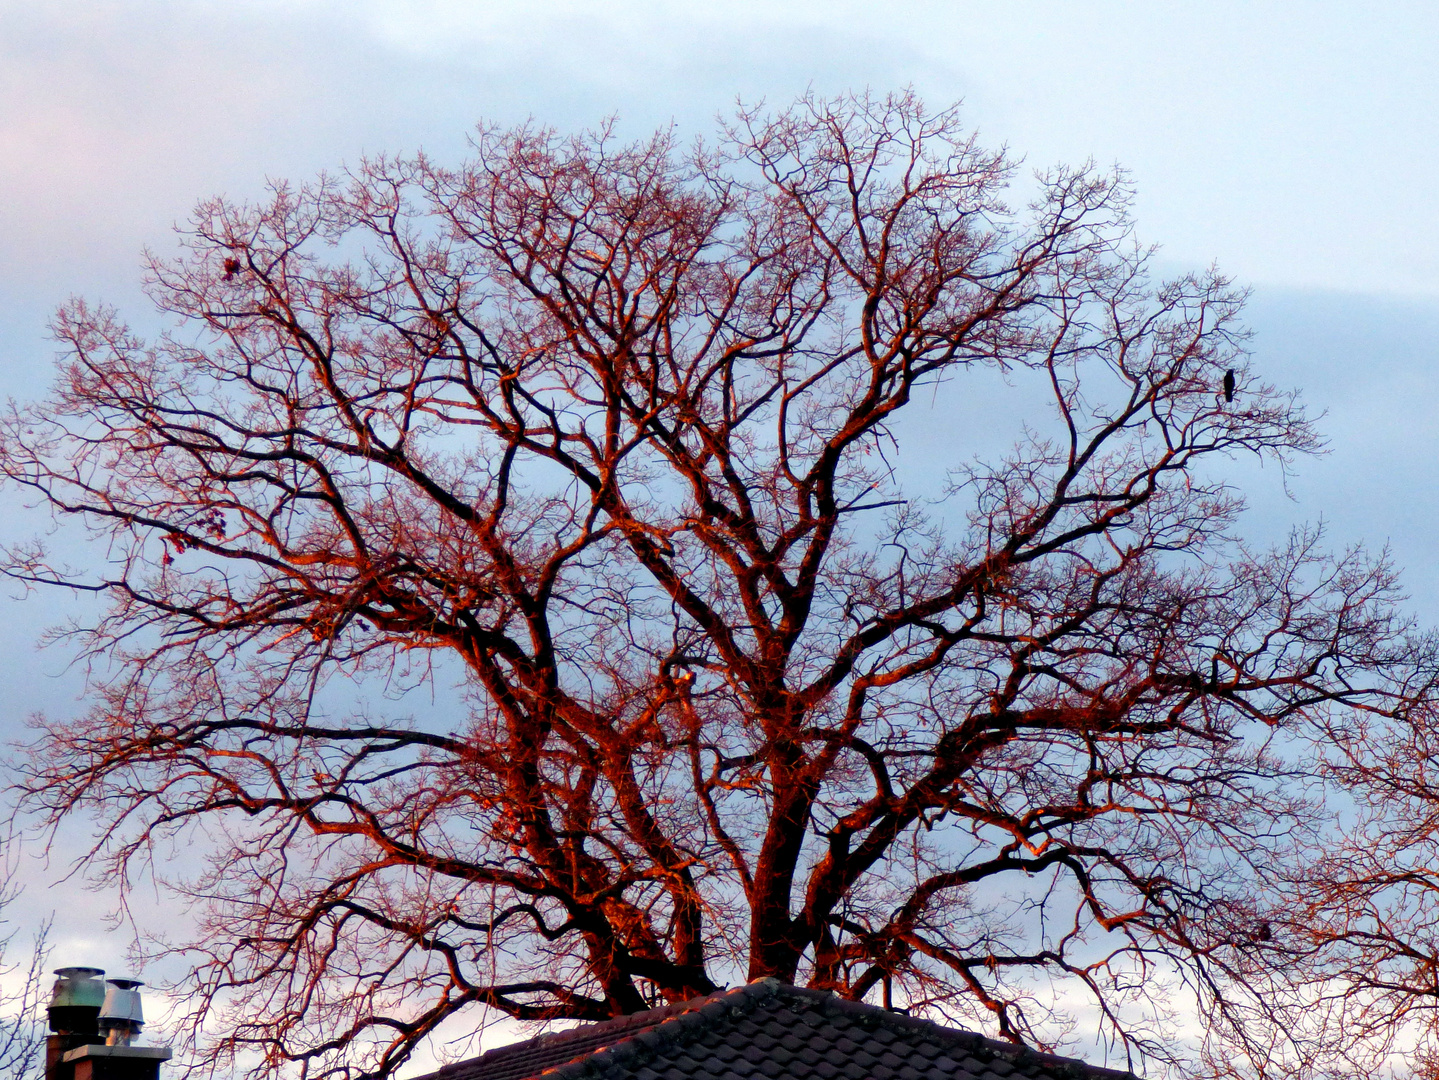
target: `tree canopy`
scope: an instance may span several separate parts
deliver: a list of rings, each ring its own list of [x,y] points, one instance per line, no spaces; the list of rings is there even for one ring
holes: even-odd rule
[[[1337,838],[1334,793],[1372,776],[1372,748],[1426,730],[1434,644],[1404,621],[1391,568],[1358,550],[1329,554],[1311,529],[1270,550],[1243,542],[1231,461],[1249,454],[1284,463],[1319,446],[1296,395],[1267,384],[1244,350],[1243,293],[1217,272],[1157,281],[1133,236],[1124,176],[1087,167],[1042,173],[1028,207],[1009,206],[1017,167],[967,134],[958,116],[897,93],[738,111],[711,144],[482,126],[463,165],[384,157],[253,204],[202,202],[176,256],[149,259],[149,294],[172,328],[147,344],[110,309],[71,301],[54,323],[65,352],[51,399],[11,409],[0,430],[0,472],[96,538],[94,565],[68,569],[31,541],[7,549],[12,579],[103,593],[104,615],[76,632],[93,664],[87,713],[43,721],[19,782],[24,807],[53,824],[95,812],[97,869],[157,873],[197,902],[194,933],[165,945],[188,958],[192,1031],[203,1059],[268,1075],[379,1076],[401,1064],[440,1027],[492,1010],[525,1020],[599,1019],[765,975],[940,1015],[1044,1048],[1096,1022],[1122,1061],[1189,1074],[1320,1066],[1320,1019],[1373,999],[1323,965],[1371,957],[1347,894],[1315,892],[1355,866],[1315,870]],[[405,715],[381,691],[431,680],[461,684],[465,709]],[[976,453],[1002,431],[1003,412],[973,407],[1010,391],[1032,403],[1008,453]],[[163,866],[154,845],[188,837],[205,866]],[[911,414],[951,415],[938,437]]]

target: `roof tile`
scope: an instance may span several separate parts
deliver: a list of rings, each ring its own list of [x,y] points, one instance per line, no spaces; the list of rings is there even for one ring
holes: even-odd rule
[[[747,986],[649,1012],[567,1030],[498,1049],[434,1072],[421,1080],[665,1080],[1009,1080],[1136,1080],[1129,1074],[1037,1052],[811,990],[790,987],[773,980],[761,980]]]

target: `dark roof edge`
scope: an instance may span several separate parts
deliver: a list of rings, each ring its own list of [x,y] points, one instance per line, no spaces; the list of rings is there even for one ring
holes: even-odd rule
[[[539,1050],[550,1044],[561,1046],[570,1041],[581,1043],[588,1030],[621,1021],[612,1041],[590,1049],[578,1050],[573,1056],[534,1075],[556,1078],[579,1077],[585,1074],[589,1062],[601,1054],[605,1063],[616,1050],[621,1058],[628,1055],[624,1048],[641,1036],[663,1024],[671,1034],[684,1030],[675,1028],[676,1021],[703,1010],[705,1022],[723,1012],[731,1003],[747,1000],[756,1003],[770,996],[777,980],[761,979],[749,984],[717,992],[685,1002],[661,1006],[639,1013],[628,1014],[604,1021],[543,1033],[530,1038],[492,1048],[477,1057],[450,1063],[414,1080],[445,1080],[458,1074],[464,1074],[492,1055],[498,1055],[506,1058],[527,1050]],[[663,1046],[672,1040],[667,1037],[645,1045]]]
[[[715,993],[693,1001],[694,1008],[658,1020],[656,1024],[582,1057],[554,1067],[539,1074],[547,1080],[580,1080],[591,1072],[636,1056],[647,1056],[647,1051],[656,1051],[668,1045],[689,1042],[689,1036],[697,1036],[713,1020],[718,1019],[731,1010],[747,1013],[761,1002],[775,995],[782,984],[773,979],[762,979],[743,986]]]
[[[713,1021],[734,1010],[745,1014],[773,996],[799,997],[811,1000],[827,1008],[901,1031],[918,1031],[1017,1063],[1032,1063],[1048,1066],[1088,1080],[1140,1080],[1134,1073],[1093,1065],[1078,1059],[1048,1053],[926,1020],[893,1012],[871,1005],[842,999],[826,991],[791,986],[773,978],[763,978],[746,985],[693,1000],[694,1008],[657,1019],[655,1024],[632,1035],[620,1032],[616,1042],[539,1073],[546,1080],[579,1080],[610,1065],[635,1057],[643,1057],[668,1045],[687,1043]]]
[[[491,1048],[474,1057],[448,1063],[433,1071],[414,1078],[412,1080],[447,1080],[454,1075],[466,1073],[493,1056],[508,1058],[528,1050],[540,1050],[551,1044],[561,1046],[570,1041],[582,1044],[586,1032],[590,1029],[619,1021],[624,1025],[616,1030],[614,1042],[591,1050],[578,1050],[573,1057],[583,1057],[620,1044],[633,1038],[636,1033],[663,1022],[684,1012],[687,1007],[698,1007],[709,998],[695,998],[689,1002],[661,1006],[639,1013],[627,1014],[604,1021],[594,1021],[574,1027],[540,1033],[529,1038]],[[564,1059],[560,1064],[546,1068],[541,1074],[546,1075],[574,1059]]]

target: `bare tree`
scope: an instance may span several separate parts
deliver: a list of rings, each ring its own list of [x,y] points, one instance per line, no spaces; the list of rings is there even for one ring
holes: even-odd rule
[[[1050,1047],[1089,1009],[1128,1060],[1207,1068],[1170,1021],[1190,998],[1210,1031],[1257,1055],[1302,1049],[1283,1007],[1307,970],[1282,917],[1294,870],[1324,833],[1323,747],[1336,724],[1397,711],[1425,695],[1432,648],[1396,615],[1393,573],[1357,550],[1330,557],[1309,532],[1272,551],[1250,550],[1233,533],[1243,502],[1224,477],[1235,454],[1285,461],[1318,445],[1299,404],[1251,371],[1238,318],[1244,295],[1216,273],[1156,283],[1131,235],[1123,178],[1086,168],[1045,173],[1027,212],[1005,206],[1014,165],[966,136],[956,115],[901,96],[802,100],[778,115],[742,110],[711,146],[484,127],[468,165],[382,159],[254,206],[202,203],[178,257],[150,260],[150,295],[175,328],[147,346],[110,311],[73,301],[54,324],[67,352],[52,400],[12,411],[0,432],[2,471],[104,545],[95,566],[68,570],[33,542],[9,549],[13,579],[103,592],[105,615],[76,633],[93,665],[91,711],[44,724],[21,785],[26,807],[54,823],[99,810],[94,864],[123,877],[144,869],[162,838],[191,837],[210,867],[174,884],[195,898],[190,1021],[206,1062],[247,1062],[256,1075],[382,1076],[449,1018],[481,1006],[525,1020],[607,1017],[764,975],[938,1012]],[[942,444],[915,445],[905,411],[972,401],[987,370],[1045,398],[1011,454],[981,461],[961,420]],[[465,717],[383,715],[379,688],[460,683]],[[924,487],[922,457],[949,469],[942,493]]]
[[[47,1028],[44,1010],[46,985],[45,968],[49,956],[48,941],[50,921],[46,920],[33,933],[28,951],[22,958],[16,959],[14,948],[18,931],[12,927],[0,940],[0,1044],[0,1074],[15,1080],[43,1080],[45,1037]],[[13,906],[21,891],[12,873],[6,873],[0,887],[0,913]]]
[[[1393,1062],[1401,1062],[1405,1074],[1428,1080],[1439,1076],[1439,779],[1435,759],[1439,744],[1439,724],[1430,693],[1413,694],[1413,705],[1379,718],[1336,717],[1324,734],[1323,770],[1344,799],[1341,823],[1327,834],[1324,853],[1312,860],[1297,860],[1288,868],[1291,903],[1280,913],[1285,937],[1303,975],[1298,987],[1270,988],[1276,1000],[1289,990],[1293,1026],[1306,1028],[1310,1041],[1332,1042],[1335,1052],[1322,1071],[1335,1077],[1393,1075]]]

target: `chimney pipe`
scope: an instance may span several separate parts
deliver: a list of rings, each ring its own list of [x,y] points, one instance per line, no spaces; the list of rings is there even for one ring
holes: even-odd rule
[[[46,1043],[45,1080],[157,1080],[161,1064],[172,1057],[169,1048],[131,1045],[144,1023],[137,980],[118,978],[103,982],[103,969],[88,967],[59,968],[48,1011],[51,1031]]]
[[[103,969],[77,966],[58,969],[54,973],[59,977],[53,986],[51,1001],[47,1011],[51,1030],[59,1034],[93,1035],[98,1033],[97,1020],[105,998],[106,988],[100,978],[104,973]]]
[[[74,1069],[62,1060],[67,1051],[98,1041],[98,1017],[105,998],[105,984],[100,980],[105,971],[94,967],[76,966],[55,969],[57,977],[47,1011],[51,1033],[46,1040],[45,1080],[70,1080]]]
[[[107,981],[103,1004],[98,1017],[99,1031],[105,1035],[105,1044],[111,1046],[129,1046],[133,1038],[139,1035],[144,1023],[140,995],[137,988],[144,984],[138,980],[115,978]]]

